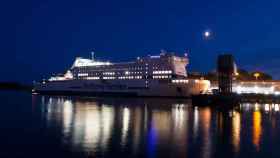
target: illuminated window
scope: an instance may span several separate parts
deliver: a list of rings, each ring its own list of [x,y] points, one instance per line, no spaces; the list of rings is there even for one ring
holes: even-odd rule
[[[173,72],[170,70],[168,71],[153,71],[153,74],[171,74]]]
[[[79,72],[78,77],[81,77],[88,76],[88,73],[80,73]]]
[[[101,78],[99,77],[88,77],[85,79],[90,80],[97,80]]]
[[[182,79],[180,80],[172,80],[172,83],[188,83],[190,81]]]
[[[101,74],[106,75],[115,75],[115,72],[104,72]]]
[[[107,80],[114,79],[115,79],[115,77],[103,77],[103,79],[109,79]]]

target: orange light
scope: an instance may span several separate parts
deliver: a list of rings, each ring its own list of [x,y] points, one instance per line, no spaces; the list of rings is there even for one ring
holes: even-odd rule
[[[260,111],[256,111],[254,112],[253,113],[253,129],[252,133],[253,139],[253,143],[255,146],[258,151],[260,147],[260,143],[262,132],[261,120],[262,121],[261,113]]]

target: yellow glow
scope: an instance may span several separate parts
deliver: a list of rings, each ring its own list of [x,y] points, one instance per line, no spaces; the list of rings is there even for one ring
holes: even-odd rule
[[[201,109],[200,113],[199,114],[199,115],[201,119],[201,120],[200,124],[202,125],[203,141],[204,143],[202,144],[202,148],[203,150],[202,149],[203,156],[201,157],[208,157],[207,155],[211,154],[210,153],[211,140],[210,131],[211,115],[211,109],[209,108],[204,108],[206,109]]]
[[[257,103],[255,103],[255,111],[259,111],[259,104]]]
[[[188,110],[184,109],[186,108],[185,104],[175,104],[175,105],[172,109],[172,123],[174,126],[175,127],[171,130],[173,131],[170,137],[172,137],[172,142],[177,143],[175,144],[180,144],[180,148],[177,149],[178,154],[182,157],[187,157],[187,154],[186,149],[188,144],[186,140],[187,140],[188,132]],[[175,154],[173,157],[177,157]]]
[[[262,130],[261,121],[261,115],[260,111],[257,111],[253,112],[253,132],[252,130],[253,143],[255,146],[258,151],[260,147],[260,141],[262,132],[261,128]]]
[[[67,134],[70,132],[71,132],[71,126],[73,115],[73,105],[71,101],[70,100],[66,100],[63,105],[63,125],[64,133]]]
[[[260,74],[261,73],[254,73],[254,76],[257,80],[259,78]]]
[[[184,107],[184,104],[180,105],[179,103],[175,108],[172,108],[172,114],[174,119],[174,123],[176,127],[176,129],[180,130],[183,126],[184,127],[185,124],[186,112],[183,107]]]
[[[193,122],[194,126],[193,130],[195,131],[193,131],[195,139],[197,137],[198,133],[199,119],[199,114],[198,107],[195,107],[194,112],[194,124]]]
[[[171,128],[173,122],[172,121],[172,116],[169,112],[161,110],[154,110],[152,113],[152,123],[156,133],[157,133],[157,137],[159,142],[163,141],[168,140],[172,131],[170,130],[170,126]]]
[[[114,110],[110,107],[106,105],[103,105],[99,108],[95,102],[76,102],[75,105],[75,114],[73,127],[72,132],[73,137],[72,138],[72,142],[74,146],[80,146],[84,148],[89,152],[93,152],[89,154],[93,154],[96,149],[97,148],[101,148],[103,150],[105,150],[107,146],[108,141],[111,135],[113,125],[114,117]]]
[[[241,120],[240,113],[236,112],[235,111],[232,121],[232,131],[233,135],[232,140],[235,152],[238,152],[240,148],[240,134],[241,126],[240,124]]]

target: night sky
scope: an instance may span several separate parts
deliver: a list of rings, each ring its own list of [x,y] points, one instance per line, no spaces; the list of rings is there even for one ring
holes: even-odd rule
[[[268,72],[276,79],[280,79],[280,39],[280,0],[274,0],[179,0],[89,0],[85,1],[81,0],[16,0],[11,0],[7,2],[1,2],[0,9],[1,24],[0,28],[1,38],[1,44],[0,81],[9,80],[27,82],[47,77],[54,72],[62,72],[71,66],[76,56],[90,57],[90,52],[94,50],[97,58],[102,60],[121,61],[133,60],[136,56],[141,56],[158,54],[161,50],[174,51],[182,55],[188,50],[190,61],[189,70],[206,72],[214,69],[217,55],[224,52],[231,53],[235,56],[238,66],[250,70],[260,70]],[[210,38],[205,40],[202,33],[208,29],[212,34]]]

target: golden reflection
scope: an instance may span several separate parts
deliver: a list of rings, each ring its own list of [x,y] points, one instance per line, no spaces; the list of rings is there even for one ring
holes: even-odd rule
[[[186,157],[187,155],[186,149],[187,147],[187,142],[186,142],[188,134],[187,128],[188,126],[188,119],[187,114],[188,116],[188,110],[186,105],[182,104],[175,104],[174,106],[173,104],[172,113],[173,126],[172,139],[173,145],[177,147],[176,149],[178,153],[179,156],[180,154],[180,157]]]
[[[211,112],[210,108],[203,108],[205,109],[201,109],[200,111],[200,115],[203,131],[205,132],[209,131],[211,118]]]
[[[277,113],[279,110],[279,104],[275,104],[274,107],[274,109]]]
[[[102,127],[102,131],[99,135],[100,138],[101,136],[101,146],[104,150],[106,148],[110,137],[112,133],[114,120],[114,108],[108,105],[104,105],[104,103],[101,108],[101,123],[100,123]]]
[[[170,139],[170,136],[172,127],[171,116],[169,112],[169,111],[158,110],[154,110],[152,113],[152,123],[154,127],[155,131],[157,134],[158,140],[160,144],[160,141],[165,141]]]
[[[240,136],[241,124],[241,120],[240,113],[239,112],[235,112],[233,113],[232,124],[232,142],[234,147],[234,151],[237,152],[239,152],[240,148]]]
[[[63,105],[63,126],[64,132],[62,133],[66,133],[64,134],[68,135],[71,129],[71,125],[73,117],[73,105],[71,101],[70,100],[66,100]]]
[[[210,128],[211,124],[210,126],[211,120],[211,112],[210,108],[204,108],[200,110],[199,115],[200,113],[199,117],[201,118],[201,122],[203,134],[203,141],[202,150],[203,158],[205,158],[210,157],[211,153],[211,143]]]
[[[201,157],[206,158],[211,156],[211,152],[215,150],[216,141],[222,140],[221,144],[227,142],[232,143],[232,148],[234,153],[240,152],[241,130],[246,135],[252,131],[252,138],[241,140],[252,142],[253,145],[259,152],[262,135],[262,116],[261,111],[267,111],[271,112],[270,118],[279,113],[273,111],[279,111],[279,104],[244,104],[244,110],[242,110],[243,114],[235,110],[230,116],[226,111],[218,112],[214,109],[208,107],[204,108],[200,107],[190,108],[183,104],[172,104],[172,106],[159,107],[149,106],[150,104],[144,106],[127,106],[124,108],[121,106],[111,106],[92,101],[74,101],[63,98],[57,98],[53,97],[47,101],[41,100],[47,104],[43,110],[49,125],[58,125],[63,135],[64,143],[69,143],[72,148],[76,150],[84,150],[92,157],[96,151],[101,153],[107,150],[107,147],[111,147],[114,142],[109,142],[110,140],[120,142],[123,148],[133,149],[132,153],[137,156],[142,150],[143,144],[149,131],[148,129],[152,128],[153,139],[148,141],[153,141],[155,150],[167,148],[173,151],[175,158],[177,153],[182,157],[187,156],[187,152],[193,144],[199,146],[199,150]],[[246,124],[251,121],[252,117],[252,128],[246,128],[241,129],[241,123]],[[271,120],[273,129],[276,129],[277,122],[276,117]],[[253,111],[252,116],[246,116]],[[192,140],[187,138],[193,136]],[[114,140],[110,137],[115,136]]]
[[[194,110],[194,124],[193,122],[194,126],[193,130],[194,136],[195,139],[198,135],[198,130],[199,122],[199,118],[198,107],[195,107]]]
[[[267,112],[271,111],[270,110],[269,104],[265,104],[265,111]]]
[[[143,111],[141,111],[141,108],[137,107],[136,107],[134,115],[134,120],[131,122],[135,122],[133,124],[133,153],[136,154],[137,152],[137,150],[139,146],[141,138],[140,137],[141,131],[143,127],[144,126],[140,126],[143,124],[141,124],[143,120],[142,115],[141,115]]]
[[[97,108],[90,108],[90,109],[83,111],[79,111],[78,115],[82,115],[81,118],[81,120],[76,120],[75,124],[74,129],[79,128],[80,125],[84,126],[81,128],[84,129],[84,132],[80,132],[77,134],[81,135],[85,135],[84,136],[81,140],[83,141],[81,143],[86,147],[90,149],[91,148],[96,148],[100,138],[101,128],[100,121],[101,123],[100,117],[100,113],[99,113]],[[78,117],[80,116],[76,116]],[[83,119],[85,120],[82,120]]]
[[[260,147],[260,141],[262,132],[261,119],[262,119],[261,116],[261,112],[259,111],[254,111],[253,114],[253,129],[252,133],[253,131],[252,135],[253,143],[255,146],[258,151]]]
[[[255,111],[258,111],[259,110],[259,106],[261,106],[257,103],[255,103]]]
[[[185,122],[186,118],[186,112],[184,108],[184,105],[178,105],[173,108],[172,109],[172,115],[174,120],[174,124],[176,129],[181,130],[184,126],[184,124],[186,121]]]
[[[46,109],[47,115],[46,113],[47,124],[48,126],[52,124],[51,122],[54,121],[56,121],[56,123],[60,122],[63,117],[62,118],[59,114],[63,113],[64,107],[64,100],[60,98],[56,99],[55,97],[55,99],[49,98]]]
[[[130,116],[130,112],[128,108],[124,108],[123,111],[123,119],[122,124],[123,122],[122,131],[122,145],[125,145],[127,137],[128,130],[129,126]]]
[[[96,102],[74,102],[70,100],[66,100],[63,98],[50,98],[47,105],[47,111],[46,115],[48,124],[51,124],[51,121],[58,123],[62,122],[62,131],[64,138],[63,138],[66,143],[70,143],[73,148],[80,147],[90,153],[93,152],[98,148],[101,150],[105,150],[111,135],[113,125],[114,117],[114,111],[112,107],[106,105],[98,106]]]

